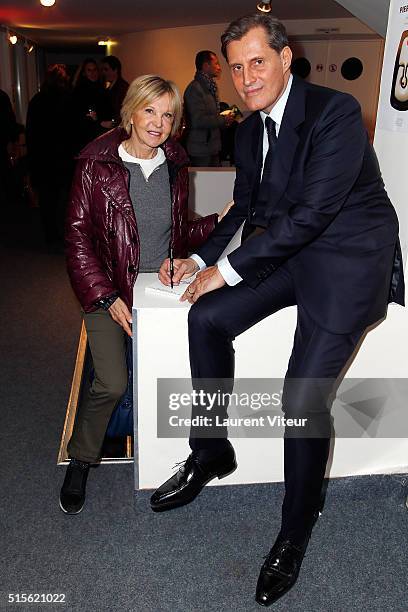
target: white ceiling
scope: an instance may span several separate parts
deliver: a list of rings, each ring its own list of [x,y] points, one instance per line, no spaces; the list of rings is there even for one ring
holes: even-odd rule
[[[153,29],[228,22],[239,16],[256,10],[257,0],[84,0],[56,0],[55,7],[47,8],[41,6],[39,0],[0,0],[0,24],[15,28],[34,41],[43,45],[92,44],[99,38],[109,36],[113,37],[125,33]],[[289,19],[338,18],[351,16],[349,12],[333,0],[272,0],[273,14],[283,20]]]
[[[386,33],[390,0],[338,0],[339,4],[340,4],[353,13],[356,17],[362,21],[372,29],[377,32],[382,36],[385,37]]]

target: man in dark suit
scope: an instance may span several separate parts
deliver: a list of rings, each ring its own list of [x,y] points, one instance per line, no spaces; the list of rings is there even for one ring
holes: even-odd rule
[[[284,443],[285,483],[281,531],[260,572],[255,599],[262,605],[269,605],[294,586],[310,534],[321,507],[321,493],[330,443],[330,420],[328,400],[334,384],[368,326],[384,317],[389,299],[403,303],[403,278],[399,245],[397,217],[385,191],[377,161],[363,125],[359,104],[352,96],[310,84],[290,75],[291,55],[284,26],[271,16],[257,14],[244,17],[231,24],[222,37],[222,50],[228,62],[236,89],[253,114],[238,127],[236,142],[236,177],[233,206],[197,254],[186,260],[175,260],[174,282],[202,268],[183,296],[193,304],[189,314],[190,361],[194,387],[208,389],[214,384],[231,391],[234,372],[233,338],[259,321],[286,306],[297,305],[298,317],[293,347],[285,380],[282,407],[286,417],[307,418],[307,426],[299,438],[286,427]],[[192,429],[190,440],[192,452],[182,468],[151,496],[152,510],[166,510],[192,501],[210,479],[227,475],[236,467],[234,451],[226,436],[221,438],[199,429]],[[244,222],[242,245],[215,265],[227,243]],[[160,271],[162,282],[170,283],[167,259]],[[225,406],[214,407],[220,418],[227,416]],[[193,409],[193,417],[202,413],[206,406]]]

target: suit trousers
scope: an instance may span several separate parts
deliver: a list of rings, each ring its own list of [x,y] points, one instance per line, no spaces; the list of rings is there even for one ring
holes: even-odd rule
[[[190,309],[189,326],[190,362],[193,386],[196,390],[232,392],[234,372],[234,338],[266,317],[290,305],[297,305],[298,315],[293,347],[285,379],[282,400],[282,408],[286,418],[307,418],[312,428],[301,433],[293,434],[293,428],[286,428],[284,438],[284,460],[285,494],[282,509],[281,535],[299,543],[303,542],[314,513],[321,507],[321,494],[331,437],[330,396],[335,382],[359,342],[364,330],[344,335],[332,333],[321,328],[309,315],[301,303],[297,303],[295,289],[289,267],[286,263],[254,289],[242,282],[233,287],[227,286],[204,295]],[[207,428],[204,437],[203,429],[191,427],[190,446],[204,460],[221,453],[226,444],[227,428],[220,435],[218,426],[215,438]],[[213,414],[222,419],[227,417],[227,408],[223,405],[215,405]],[[192,417],[208,414],[205,406],[193,406]],[[279,349],[272,338],[265,338],[272,354]]]
[[[126,345],[124,332],[121,326],[114,322],[107,310],[99,309],[91,313],[84,313],[84,320],[94,367],[95,375],[91,386],[87,388],[84,400],[76,417],[72,436],[67,448],[70,457],[89,462],[95,462],[99,460],[108,423],[117,403],[126,391],[127,383]]]

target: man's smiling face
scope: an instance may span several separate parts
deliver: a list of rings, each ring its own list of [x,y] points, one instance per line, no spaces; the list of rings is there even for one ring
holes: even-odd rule
[[[229,64],[234,85],[239,95],[250,111],[263,110],[268,114],[285,89],[289,79],[292,54],[290,48],[286,46],[279,53],[269,46],[266,32],[263,27],[254,27],[240,39],[229,43],[227,47],[228,64]]]

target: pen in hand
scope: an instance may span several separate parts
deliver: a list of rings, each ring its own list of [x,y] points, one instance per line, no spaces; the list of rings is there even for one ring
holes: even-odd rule
[[[173,283],[174,269],[174,265],[173,250],[171,246],[170,251],[170,283],[172,290],[173,288]]]

